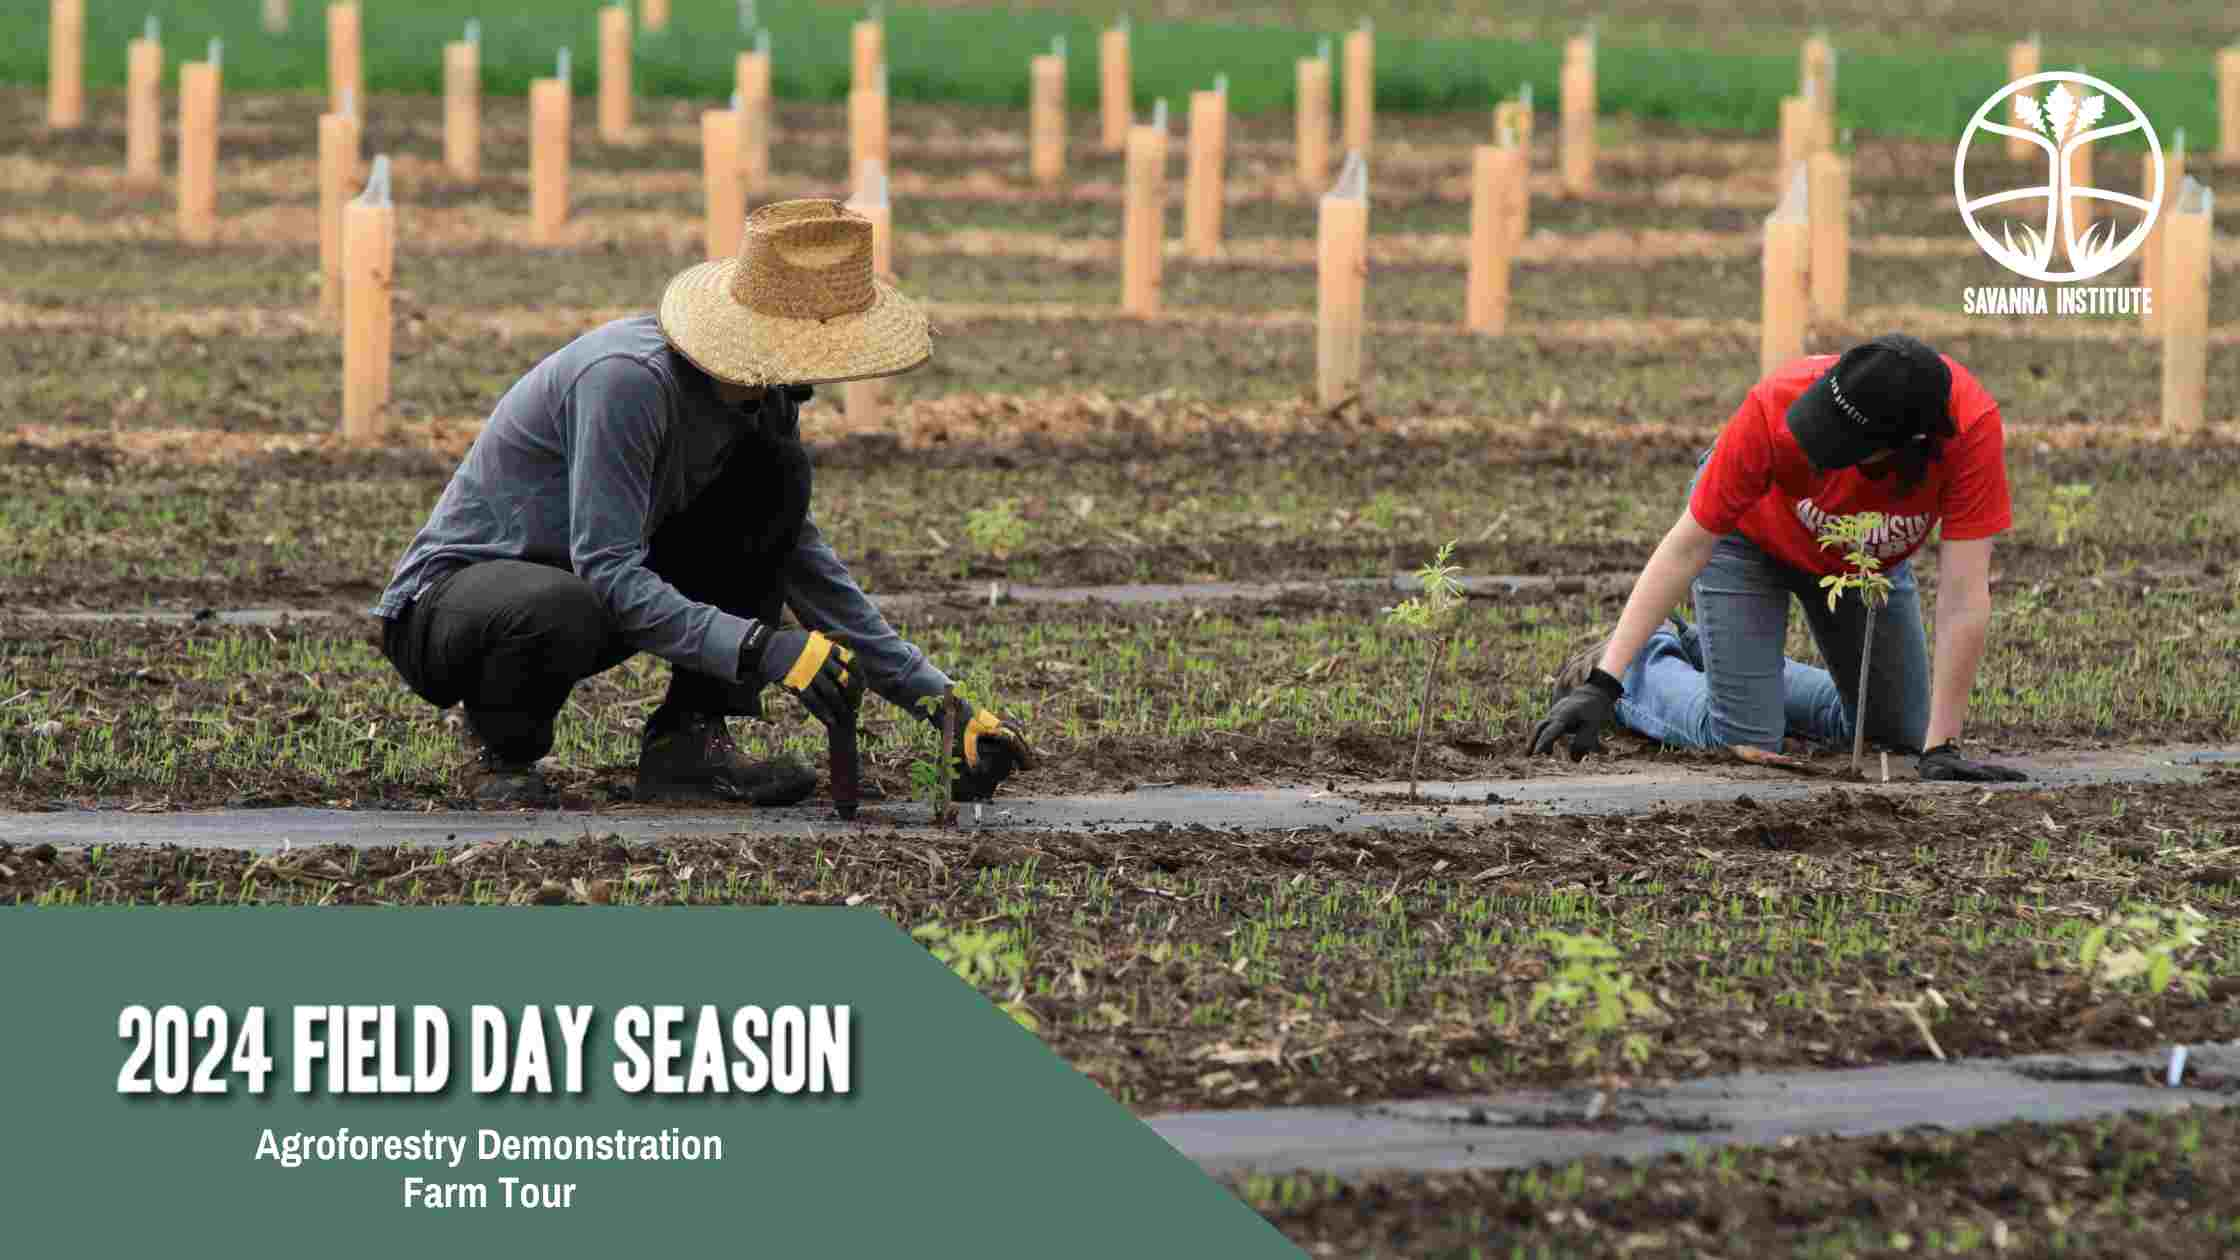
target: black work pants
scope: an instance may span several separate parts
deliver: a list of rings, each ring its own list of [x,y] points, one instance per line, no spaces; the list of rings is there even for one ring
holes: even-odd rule
[[[491,560],[467,566],[441,578],[384,627],[384,653],[414,693],[441,709],[462,702],[472,728],[499,758],[520,764],[548,755],[553,745],[555,719],[577,682],[615,667],[635,653],[589,584],[566,569],[517,560]],[[779,570],[797,537],[806,503],[771,502],[769,469],[750,454],[732,465],[692,506],[663,525],[650,544],[647,566],[690,599],[775,625],[783,607]],[[683,713],[760,716],[760,679],[737,682],[674,666],[668,692],[654,720],[656,726]],[[763,515],[760,527],[741,520]]]

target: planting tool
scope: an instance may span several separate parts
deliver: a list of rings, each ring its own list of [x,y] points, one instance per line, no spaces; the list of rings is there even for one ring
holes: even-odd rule
[[[1729,750],[1738,760],[1751,765],[1793,771],[1810,775],[1819,773],[1803,760],[1795,757],[1746,745],[1732,745]]]
[[[851,714],[843,721],[831,727],[829,733],[828,769],[836,811],[842,820],[851,820],[856,816],[861,796],[858,728],[855,716]]]

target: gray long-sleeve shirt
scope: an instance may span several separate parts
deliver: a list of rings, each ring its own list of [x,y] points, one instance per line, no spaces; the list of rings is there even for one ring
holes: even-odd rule
[[[686,388],[684,376],[699,371],[674,353],[652,314],[619,320],[584,335],[540,362],[504,395],[397,567],[373,614],[393,618],[435,580],[470,563],[511,558],[568,569],[590,584],[632,646],[682,666],[735,682],[748,620],[685,596],[645,565],[652,535],[714,480],[731,445],[744,437],[741,418],[704,388]],[[781,582],[787,604],[805,627],[823,631],[856,651],[870,689],[903,707],[949,686],[949,679],[889,625],[811,520],[784,565]]]

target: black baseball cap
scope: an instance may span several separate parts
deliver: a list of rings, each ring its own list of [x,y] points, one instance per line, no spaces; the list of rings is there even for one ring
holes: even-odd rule
[[[1949,409],[1951,370],[1939,354],[1920,340],[1902,333],[1889,333],[1851,348],[1789,407],[1785,419],[1790,432],[1816,468],[1829,471],[1855,466],[1882,451],[1895,449],[1939,429]]]

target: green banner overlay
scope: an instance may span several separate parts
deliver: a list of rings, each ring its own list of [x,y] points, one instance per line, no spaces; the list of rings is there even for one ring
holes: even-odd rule
[[[0,916],[0,956],[10,961],[0,1072],[14,1094],[0,1138],[12,1246],[31,1256],[216,1246],[231,1255],[457,1255],[471,1247],[554,1256],[610,1256],[667,1242],[738,1254],[1295,1255],[1291,1243],[883,917],[869,910],[397,910],[22,911]]]

